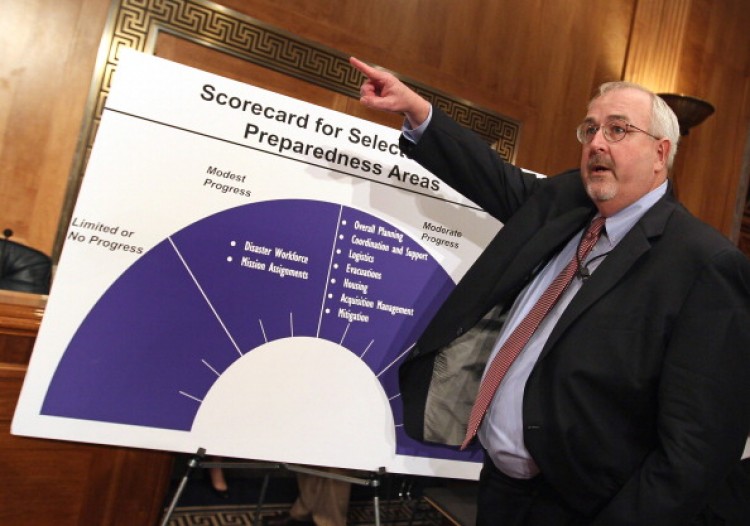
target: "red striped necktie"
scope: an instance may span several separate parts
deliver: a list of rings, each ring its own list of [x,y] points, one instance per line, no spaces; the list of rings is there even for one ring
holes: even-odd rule
[[[483,379],[470,415],[466,436],[460,448],[465,449],[475,436],[492,399],[503,378],[516,358],[527,343],[541,322],[557,301],[572,280],[579,268],[580,262],[584,261],[601,235],[605,221],[605,217],[597,217],[591,223],[581,239],[574,257],[552,282],[529,312],[513,331],[495,356]]]

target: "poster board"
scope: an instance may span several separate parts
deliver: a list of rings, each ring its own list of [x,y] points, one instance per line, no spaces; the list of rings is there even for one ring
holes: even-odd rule
[[[123,49],[64,245],[50,297],[12,425],[13,434],[182,452],[205,448],[211,455],[448,477],[477,478],[480,452],[420,444],[403,433],[397,370],[433,313],[502,225],[397,151],[398,131],[142,53]]]

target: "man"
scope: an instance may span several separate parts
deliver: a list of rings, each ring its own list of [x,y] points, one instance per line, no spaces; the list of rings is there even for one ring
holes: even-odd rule
[[[480,479],[478,523],[504,525],[636,525],[749,524],[750,496],[738,489],[749,477],[739,461],[750,426],[750,261],[717,232],[693,217],[674,199],[667,179],[679,138],[676,118],[664,102],[646,89],[629,83],[608,83],[592,101],[577,134],[582,146],[580,169],[542,180],[502,161],[488,146],[390,75],[352,58],[350,63],[368,77],[361,88],[361,103],[371,108],[402,113],[407,117],[400,147],[408,155],[505,224],[440,309],[400,369],[405,430],[416,439],[457,445],[473,441],[475,427],[486,456]]]

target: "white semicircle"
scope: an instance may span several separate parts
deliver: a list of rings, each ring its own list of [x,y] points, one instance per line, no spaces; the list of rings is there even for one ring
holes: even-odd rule
[[[387,397],[376,376],[362,360],[347,349],[330,341],[311,337],[290,337],[267,343],[242,356],[223,372],[206,395],[195,418],[191,433],[209,453],[243,458],[370,470],[390,465],[395,455],[396,438],[393,417]]]

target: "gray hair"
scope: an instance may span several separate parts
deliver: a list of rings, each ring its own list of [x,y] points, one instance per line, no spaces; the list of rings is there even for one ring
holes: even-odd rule
[[[667,162],[668,171],[672,168],[677,151],[680,138],[679,125],[676,115],[663,99],[648,89],[638,84],[625,81],[606,82],[599,87],[599,91],[592,101],[602,95],[608,92],[623,89],[635,89],[645,93],[651,98],[651,122],[648,131],[657,137],[669,139],[671,146]]]

